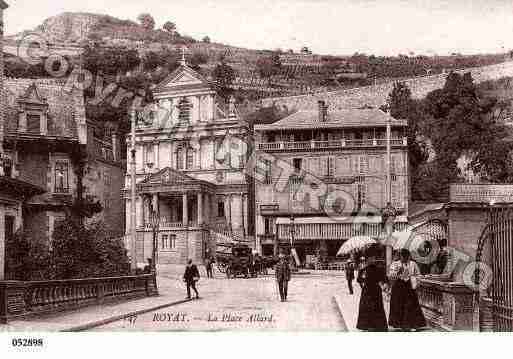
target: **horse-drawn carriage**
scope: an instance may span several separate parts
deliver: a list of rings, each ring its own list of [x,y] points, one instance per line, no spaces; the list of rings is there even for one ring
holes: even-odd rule
[[[256,277],[257,275],[252,250],[249,246],[244,244],[224,243],[218,243],[216,253],[216,262],[218,270],[222,273],[226,273],[227,278],[234,278],[238,276],[243,276],[247,279],[249,276]]]

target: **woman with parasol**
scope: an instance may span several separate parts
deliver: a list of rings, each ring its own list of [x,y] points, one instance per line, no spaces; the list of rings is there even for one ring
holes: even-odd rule
[[[365,251],[366,260],[364,265],[358,274],[358,281],[362,287],[359,308],[358,318],[356,327],[361,330],[368,331],[388,331],[387,321],[384,308],[382,292],[383,289],[388,290],[388,286],[384,267],[377,264],[377,258],[381,251],[380,245],[376,243],[368,247]]]

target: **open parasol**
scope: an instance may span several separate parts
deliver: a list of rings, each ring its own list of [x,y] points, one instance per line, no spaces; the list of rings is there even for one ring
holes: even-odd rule
[[[378,243],[376,240],[369,236],[355,236],[350,238],[345,242],[342,245],[337,253],[337,256],[341,256],[348,255],[352,253],[363,251],[372,245]]]

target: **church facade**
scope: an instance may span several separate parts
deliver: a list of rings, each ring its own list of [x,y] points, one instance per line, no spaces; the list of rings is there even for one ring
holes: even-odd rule
[[[227,107],[221,101],[217,101],[215,89],[210,82],[188,66],[183,59],[179,67],[153,90],[154,103],[150,109],[138,113],[135,134],[136,192],[136,259],[141,263],[152,257],[154,232],[156,235],[156,260],[158,264],[184,263],[189,259],[200,262],[209,251],[214,252],[216,241],[244,240],[248,235],[248,225],[252,219],[248,198],[249,181],[245,174],[246,152],[245,144],[249,133],[249,125],[238,117],[232,99]],[[125,180],[126,222],[126,233],[128,238],[131,231],[131,199],[130,166],[129,164]],[[131,158],[131,136],[127,136],[127,158]]]

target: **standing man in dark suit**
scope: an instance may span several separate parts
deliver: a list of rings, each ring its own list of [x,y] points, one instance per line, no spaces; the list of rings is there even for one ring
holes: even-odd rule
[[[205,261],[205,265],[207,276],[207,278],[213,278],[213,261],[212,257],[208,256]]]
[[[349,292],[352,296],[353,293],[353,281],[355,277],[355,266],[353,261],[351,260],[349,260],[346,265],[345,267],[345,271],[346,279],[348,284]]]
[[[283,253],[280,253],[278,263],[276,264],[275,271],[276,279],[278,283],[281,301],[283,302],[287,300],[288,282],[290,281],[291,273],[290,266],[287,259]]]
[[[192,259],[189,259],[184,274],[183,279],[187,286],[187,298],[185,299],[191,299],[191,294],[190,289],[192,288],[194,291],[196,295],[195,299],[199,299],[199,295],[197,290],[196,287],[196,282],[199,281],[200,275],[198,269],[196,265],[192,263]]]

